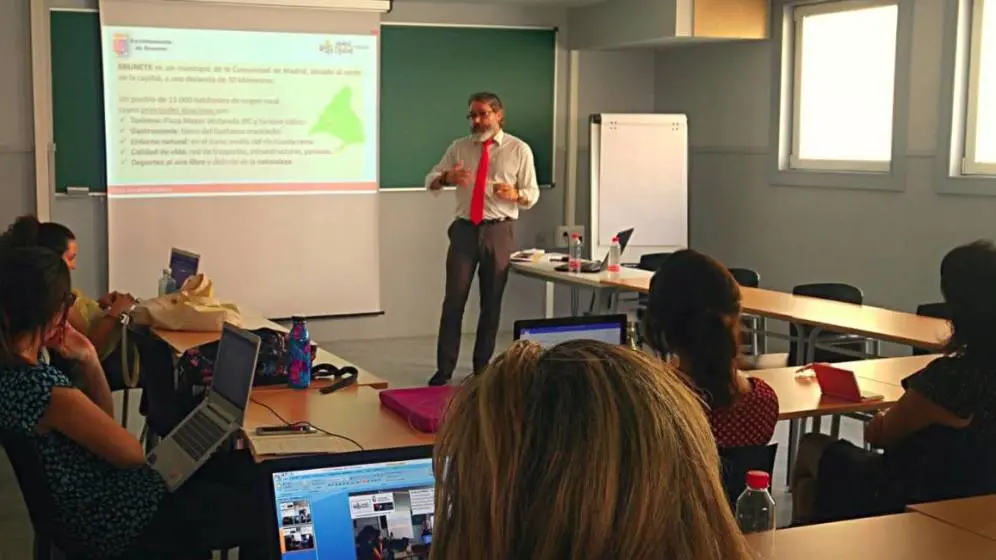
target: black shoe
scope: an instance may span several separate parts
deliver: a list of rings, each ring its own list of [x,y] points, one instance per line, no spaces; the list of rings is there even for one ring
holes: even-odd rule
[[[450,376],[445,375],[440,372],[436,372],[430,379],[428,382],[428,386],[444,386],[448,384],[450,380]]]

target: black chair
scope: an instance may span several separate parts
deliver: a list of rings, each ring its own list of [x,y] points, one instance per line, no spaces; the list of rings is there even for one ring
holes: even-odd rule
[[[732,509],[734,509],[738,498],[745,488],[746,475],[748,471],[757,470],[769,473],[773,480],[773,473],[778,444],[772,443],[768,445],[728,448],[719,448],[719,454],[721,466],[721,477],[728,501]]]
[[[39,458],[31,442],[25,437],[6,433],[0,435],[0,443],[4,448],[14,472],[34,530],[34,541],[33,560],[62,560],[71,558],[60,550],[60,546],[68,548],[83,548],[75,544],[63,533],[55,522],[55,504],[44,477]]]
[[[794,286],[792,294],[861,305],[863,301],[863,293],[859,288],[845,283],[813,283]],[[853,352],[860,353],[865,352],[865,339],[854,335],[827,330],[822,330],[817,336],[817,344],[831,344],[836,347]],[[817,362],[833,362],[850,361],[861,359],[857,355],[816,348],[813,360]],[[809,327],[790,325],[790,335],[795,342],[800,337],[807,338],[813,330]],[[801,365],[806,356],[797,356],[797,345],[794,341],[790,346],[789,365]]]
[[[919,305],[916,310],[916,314],[922,316],[950,320],[950,311],[948,305],[944,302],[936,302],[932,303],[927,303]],[[913,347],[913,355],[926,355],[934,352],[934,351],[921,348]]]
[[[739,285],[743,287],[758,288],[760,284],[760,278],[759,273],[754,270],[745,268],[728,268],[729,271]]]

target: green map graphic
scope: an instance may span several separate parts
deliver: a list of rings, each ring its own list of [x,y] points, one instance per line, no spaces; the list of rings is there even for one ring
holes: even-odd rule
[[[342,144],[340,149],[350,145],[363,143],[365,139],[362,121],[352,108],[353,90],[351,86],[345,86],[336,93],[331,101],[326,105],[317,121],[310,130],[308,134],[327,134],[340,140]]]

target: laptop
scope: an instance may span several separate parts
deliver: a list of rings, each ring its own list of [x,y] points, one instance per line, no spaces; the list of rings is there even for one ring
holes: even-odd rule
[[[583,260],[581,264],[581,273],[597,273],[607,269],[609,255],[607,251],[602,261],[595,261]],[[634,227],[617,233],[620,246],[620,256],[622,255],[634,231]],[[568,271],[568,265],[564,264],[556,267],[556,271],[564,272]]]
[[[583,339],[588,340],[596,340],[612,344],[627,344],[627,324],[628,318],[624,313],[614,315],[595,315],[559,318],[526,320],[519,320],[514,323],[514,340],[535,340],[541,347],[549,347],[566,341]]]
[[[414,558],[428,558],[434,522],[435,483],[432,468],[432,445],[280,459],[264,461],[270,491],[273,537],[269,556],[288,560],[307,559]],[[383,556],[374,556],[374,542],[383,542]]]
[[[146,461],[163,479],[171,491],[176,490],[209,459],[213,452],[235,432],[241,429],[252,385],[260,343],[260,337],[226,323],[223,328],[214,366],[210,390],[200,404],[169,433],[147,456]]]
[[[198,274],[200,255],[192,252],[173,247],[171,251],[169,262],[169,267],[177,288],[180,289],[189,277]]]
[[[806,367],[813,370],[822,393],[824,395],[852,402],[876,401],[884,399],[883,395],[861,391],[855,375],[852,371],[821,363],[813,363]]]

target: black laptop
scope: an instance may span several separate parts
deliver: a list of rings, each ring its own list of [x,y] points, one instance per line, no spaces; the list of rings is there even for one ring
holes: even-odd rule
[[[581,268],[581,273],[598,273],[607,268],[609,255],[608,251],[601,261],[592,261],[586,260],[582,261]],[[617,233],[620,246],[620,256],[622,255],[634,231],[634,228],[630,228]],[[556,266],[555,270],[561,272],[568,272],[568,264]]]
[[[388,557],[423,558],[429,555],[434,524],[435,484],[432,468],[432,445],[335,454],[291,457],[265,461],[263,466],[269,478],[271,532],[271,557],[283,560],[310,560],[352,558],[373,558],[373,549],[382,550]]]

